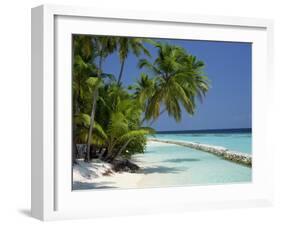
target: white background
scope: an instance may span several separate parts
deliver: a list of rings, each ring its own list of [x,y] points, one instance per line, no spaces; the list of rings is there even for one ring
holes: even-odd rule
[[[271,129],[275,129],[275,135],[270,139],[272,147],[277,147],[280,139],[281,111],[281,91],[279,87],[281,83],[279,63],[281,59],[280,49],[281,31],[281,16],[278,1],[268,0],[255,1],[237,0],[233,1],[217,0],[188,0],[158,1],[154,0],[130,1],[82,0],[78,1],[72,0],[43,1],[27,0],[11,0],[1,2],[0,15],[0,26],[1,30],[0,41],[0,76],[1,80],[0,87],[1,108],[0,115],[1,158],[0,163],[0,225],[30,225],[43,224],[39,221],[29,217],[30,199],[30,8],[43,3],[48,3],[95,6],[107,8],[160,11],[215,15],[223,15],[270,18],[275,19],[275,81],[276,87],[275,92],[275,108],[271,109],[272,119],[267,123]],[[47,224],[56,225],[143,225],[217,225],[281,225],[281,199],[280,195],[281,187],[281,147],[279,152],[275,153],[275,177],[276,202],[274,207],[266,208],[202,211],[172,214],[124,217],[88,220],[52,222]]]

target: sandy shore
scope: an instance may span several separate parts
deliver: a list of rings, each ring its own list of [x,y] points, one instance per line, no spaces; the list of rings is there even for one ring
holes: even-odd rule
[[[142,175],[141,174],[127,173],[126,172],[120,173],[112,172],[110,164],[95,160],[90,163],[84,163],[83,160],[78,160],[78,165],[75,165],[73,169],[73,190],[87,189],[91,189],[95,188],[99,189],[106,188],[124,188],[133,187],[133,188],[137,187],[137,182],[141,179]]]
[[[139,173],[130,173],[124,172],[118,173],[111,170],[111,164],[103,162],[99,160],[94,160],[90,163],[86,163],[82,160],[77,160],[78,164],[74,166],[73,171],[73,190],[87,189],[91,189],[95,188],[97,189],[110,188],[134,188],[145,187],[150,186],[150,180],[154,185],[158,180],[163,186],[164,177],[169,177],[169,173],[163,174],[159,171],[158,173],[159,165],[153,165],[143,162],[141,158],[134,157],[132,161],[136,163],[141,169]],[[147,145],[159,145],[158,142],[149,141]]]
[[[78,164],[73,167],[73,190],[91,189],[138,188],[167,187],[170,186],[181,186],[201,184],[219,184],[228,183],[247,182],[251,181],[251,168],[225,160],[212,154],[191,149],[186,147],[186,149],[178,145],[151,141],[147,143],[149,150],[147,154],[140,154],[134,155],[131,161],[136,163],[141,169],[136,173],[132,173],[124,172],[120,173],[114,172],[111,168],[111,164],[103,162],[99,160],[94,160],[90,163],[85,163],[82,159],[78,160]]]

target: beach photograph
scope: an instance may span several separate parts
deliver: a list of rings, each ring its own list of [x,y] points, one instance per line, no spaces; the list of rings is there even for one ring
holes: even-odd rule
[[[175,186],[196,186],[244,183],[251,183],[252,177],[252,43],[199,40],[108,36],[72,34],[72,151],[72,190],[160,188]]]

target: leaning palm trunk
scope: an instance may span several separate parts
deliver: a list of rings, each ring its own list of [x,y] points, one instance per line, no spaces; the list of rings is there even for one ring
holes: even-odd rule
[[[123,73],[125,61],[125,59],[124,59],[121,64],[121,67],[119,75],[117,84],[120,85],[121,83],[121,81]]]
[[[130,140],[126,141],[126,143],[115,153],[110,157],[110,161],[113,161],[114,160],[121,155],[121,154],[125,149],[128,145],[132,139],[128,139]]]
[[[91,115],[89,131],[88,135],[87,150],[85,157],[85,161],[88,162],[90,161],[90,148],[92,141],[92,132],[94,125],[95,116],[96,106],[97,99],[99,94],[98,89],[98,87],[95,87],[93,94],[93,99]],[[97,77],[100,77],[101,73],[102,63],[102,53],[101,51],[99,62],[99,69],[97,75]]]

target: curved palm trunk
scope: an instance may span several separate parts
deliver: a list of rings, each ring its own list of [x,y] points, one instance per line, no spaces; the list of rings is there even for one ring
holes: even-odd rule
[[[105,156],[105,161],[110,162],[112,158],[113,154],[113,150],[115,145],[112,139],[109,139],[108,146],[107,147],[108,153],[106,157]]]
[[[113,161],[115,159],[119,156],[120,156],[120,155],[125,149],[128,145],[132,139],[130,139],[119,149],[118,153],[117,151],[114,155],[112,155],[110,160]]]
[[[121,85],[121,81],[123,73],[125,61],[125,59],[124,59],[121,64],[120,72],[119,75],[117,84],[120,85]]]
[[[94,125],[95,116],[96,106],[97,99],[99,94],[98,93],[98,87],[96,87],[93,93],[93,98],[92,109],[91,113],[90,126],[88,135],[87,150],[85,157],[85,161],[88,162],[90,161],[90,146],[92,142],[92,132]],[[97,76],[98,77],[100,77],[101,73],[102,65],[102,53],[101,51],[99,62],[99,70]]]

